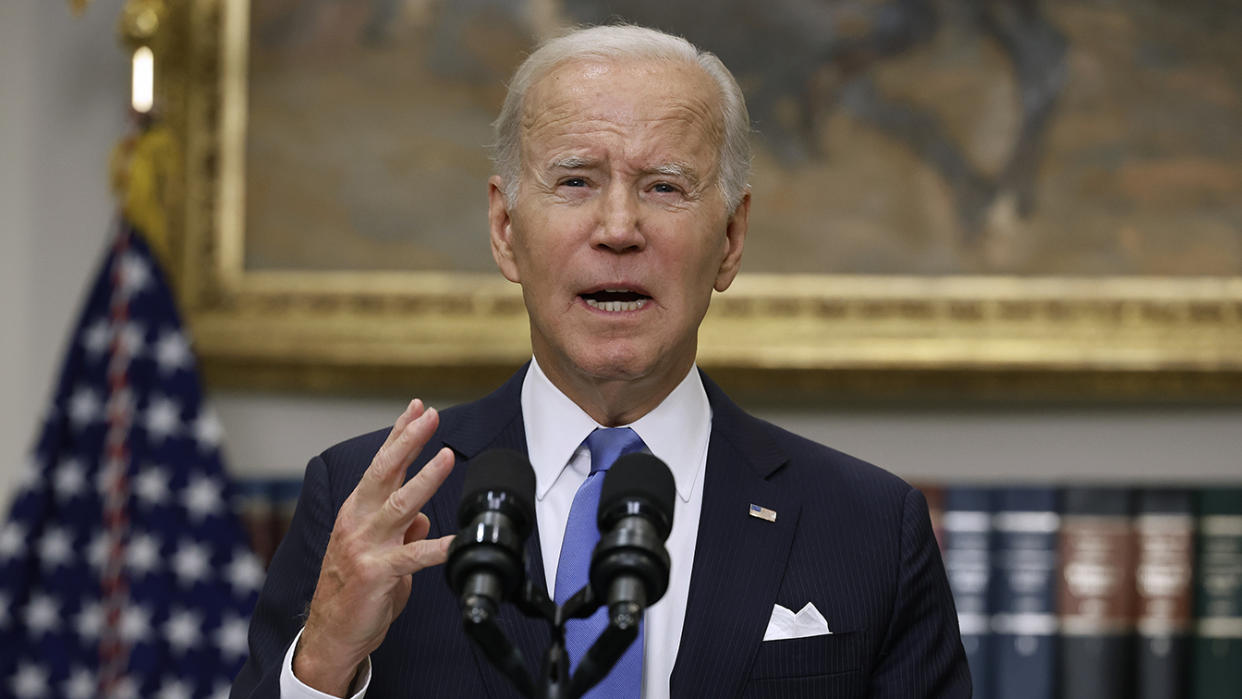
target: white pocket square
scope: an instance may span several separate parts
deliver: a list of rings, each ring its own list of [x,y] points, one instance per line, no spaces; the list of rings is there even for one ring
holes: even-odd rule
[[[808,602],[797,614],[779,604],[775,605],[763,639],[765,641],[793,639],[832,634],[825,619],[812,603]]]

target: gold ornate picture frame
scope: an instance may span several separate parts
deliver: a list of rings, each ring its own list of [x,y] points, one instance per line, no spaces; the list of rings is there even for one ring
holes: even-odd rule
[[[1049,397],[1234,399],[1242,395],[1242,276],[883,274],[743,273],[727,293],[717,295],[700,334],[699,364],[758,392],[839,390],[845,395],[1037,395]],[[526,316],[519,289],[496,274],[434,271],[363,271],[247,269],[245,255],[248,1],[244,0],[189,0],[171,5],[159,46],[159,91],[164,117],[180,143],[184,176],[173,189],[173,276],[210,381],[229,385],[321,389],[410,390],[412,381],[450,386],[491,383],[529,357]]]

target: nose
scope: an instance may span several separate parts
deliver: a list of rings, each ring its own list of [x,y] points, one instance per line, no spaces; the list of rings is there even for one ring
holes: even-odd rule
[[[600,200],[601,211],[592,236],[591,244],[595,248],[619,253],[642,250],[645,246],[645,238],[642,230],[640,208],[637,194],[629,187],[615,182],[610,184]]]

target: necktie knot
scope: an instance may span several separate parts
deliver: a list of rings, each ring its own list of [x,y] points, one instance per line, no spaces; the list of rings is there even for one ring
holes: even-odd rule
[[[623,455],[639,451],[646,447],[639,436],[629,427],[623,428],[598,428],[588,435],[584,442],[591,455],[591,474],[606,471]]]

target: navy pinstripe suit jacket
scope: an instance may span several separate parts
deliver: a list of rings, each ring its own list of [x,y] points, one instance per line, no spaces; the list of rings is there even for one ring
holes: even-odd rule
[[[670,685],[673,697],[882,697],[887,698],[970,697],[970,682],[951,595],[921,493],[887,472],[747,415],[704,375],[713,416],[700,525],[682,640]],[[335,516],[385,438],[387,429],[342,442],[310,461],[292,527],[276,553],[250,626],[250,658],[234,684],[232,697],[277,697],[282,656],[303,623]],[[464,635],[453,598],[438,566],[415,574],[409,602],[374,655],[369,699],[396,697],[517,697],[516,692]],[[445,444],[463,461],[489,448],[526,449],[520,401],[523,370],[490,396],[442,412],[439,430],[410,469],[411,474]],[[809,600],[823,613],[833,634],[812,638],[762,642],[775,603],[797,611]],[[522,651],[533,677],[550,639],[545,621],[531,621],[506,604],[500,625]],[[452,532],[465,468],[457,468],[426,507],[434,537]],[[544,583],[538,535],[528,541],[529,573],[538,584]],[[778,512],[775,524],[747,515],[751,502]]]

